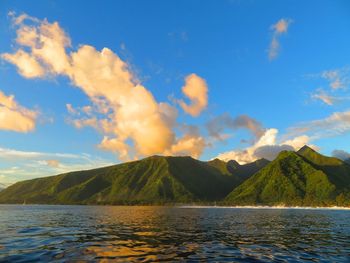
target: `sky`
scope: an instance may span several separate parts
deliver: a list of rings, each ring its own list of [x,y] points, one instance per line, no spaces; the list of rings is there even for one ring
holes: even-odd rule
[[[350,156],[350,1],[242,1],[238,0],[122,1],[5,1],[0,4],[0,184],[11,184],[17,181],[75,170],[86,169],[139,159],[152,155],[189,155],[202,161],[218,157],[224,160],[234,159],[243,164],[261,158],[274,159],[281,150],[297,150],[306,144],[325,154],[345,159]]]

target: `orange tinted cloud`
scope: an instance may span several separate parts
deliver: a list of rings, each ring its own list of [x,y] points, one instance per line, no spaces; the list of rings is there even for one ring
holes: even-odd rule
[[[19,105],[15,100],[14,95],[7,96],[0,91],[0,130],[6,130],[25,133],[34,130],[35,126],[35,122],[37,117],[37,112],[28,109]]]
[[[185,84],[182,88],[182,91],[186,97],[190,100],[191,104],[187,104],[182,100],[180,100],[179,103],[183,110],[187,113],[194,117],[198,116],[207,106],[208,102],[208,88],[205,80],[202,78],[195,74],[189,74],[185,79]]]
[[[140,156],[169,152],[184,153],[182,149],[186,148],[186,154],[198,156],[199,150],[189,146],[189,135],[184,134],[178,138],[175,133],[174,129],[176,125],[177,111],[175,107],[165,102],[157,102],[152,93],[140,83],[130,69],[128,64],[121,59],[118,55],[108,48],[104,48],[100,51],[89,45],[82,45],[75,51],[68,53],[67,49],[71,42],[69,37],[57,22],[50,23],[46,20],[39,20],[24,14],[18,17],[13,17],[17,32],[16,42],[20,47],[18,51],[13,54],[3,54],[8,58],[7,61],[17,66],[19,73],[26,78],[41,77],[45,75],[65,75],[90,98],[92,104],[83,107],[78,111],[69,104],[66,105],[71,117],[70,122],[79,128],[90,126],[96,129],[104,135],[99,147],[106,150],[116,152],[121,159],[134,158]],[[190,106],[182,102],[181,107],[191,115],[196,116],[207,106],[207,86],[204,79],[192,74],[186,78],[186,84],[183,88],[183,92],[191,101]],[[20,51],[22,47],[31,51],[25,54],[27,61],[38,63],[38,69],[29,73],[27,67],[16,54]],[[192,139],[201,140],[199,136],[190,135]],[[187,142],[184,147],[185,137]]]
[[[279,41],[280,35],[287,33],[290,25],[292,22],[292,20],[290,19],[282,18],[275,24],[271,26],[271,28],[273,31],[273,33],[271,41],[268,52],[269,59],[271,60],[275,59],[278,55],[280,50],[280,43]]]

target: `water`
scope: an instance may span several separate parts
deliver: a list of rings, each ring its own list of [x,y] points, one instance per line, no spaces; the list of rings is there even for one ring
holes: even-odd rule
[[[153,207],[84,206],[18,206],[2,205],[0,209],[0,262],[54,261],[61,262],[80,260],[89,262],[100,261],[128,262],[183,261],[196,262],[200,261],[259,262],[350,262],[350,210],[311,210],[277,209],[197,208]]]

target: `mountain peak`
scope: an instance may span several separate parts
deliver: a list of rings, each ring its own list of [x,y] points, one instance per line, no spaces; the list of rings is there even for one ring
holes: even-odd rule
[[[231,160],[227,162],[227,164],[229,167],[236,168],[237,168],[241,165],[235,160]]]
[[[156,160],[164,160],[162,159],[167,160],[172,158],[175,159],[195,159],[190,156],[176,156],[160,155],[151,155],[153,156],[149,156],[143,159],[141,159],[138,161],[143,160],[151,159]]]
[[[309,151],[313,152],[317,152],[309,146],[308,145],[304,145],[304,146],[300,148],[297,152],[297,153],[301,153]]]
[[[297,153],[300,157],[301,156],[314,164],[320,166],[341,166],[345,163],[343,161],[334,157],[330,157],[323,155],[320,153],[307,146],[303,146]]]
[[[212,159],[208,162],[226,162],[218,158],[213,158],[215,159]]]
[[[259,158],[261,159],[257,159],[257,160],[253,162],[255,163],[259,166],[263,167],[264,166],[270,163],[270,161],[264,158]]]

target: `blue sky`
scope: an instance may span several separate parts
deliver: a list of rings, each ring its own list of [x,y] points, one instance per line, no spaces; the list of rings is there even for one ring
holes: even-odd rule
[[[279,150],[297,148],[306,142],[329,156],[334,149],[350,151],[349,83],[350,79],[350,5],[347,1],[190,1],[2,1],[0,5],[0,51],[2,58],[0,66],[0,90],[3,95],[0,111],[4,116],[0,125],[0,182],[9,183],[33,177],[48,175],[75,169],[85,169],[135,159],[154,154],[189,155],[205,160],[219,156],[224,159],[234,158],[243,163],[261,157],[273,158]],[[29,25],[40,36],[40,27],[45,23],[50,26],[58,21],[58,28],[70,42],[64,49],[68,65],[62,70],[55,69],[56,60],[44,59],[40,44],[35,44],[36,51],[18,42],[18,31]],[[82,73],[91,78],[84,84],[77,73],[81,66],[73,63],[73,54],[86,45],[92,46],[96,59],[85,58],[81,63],[99,65],[103,48],[110,50],[109,57],[126,64],[128,73],[132,78],[130,91],[124,91],[117,81],[102,85],[103,78],[92,79],[91,74],[103,75],[101,67],[93,66]],[[41,66],[43,73],[34,72],[30,77],[20,72],[24,62],[13,55],[22,49]],[[120,116],[119,105],[121,98],[115,98],[114,94],[123,94],[128,98],[122,103],[127,115]],[[147,107],[137,115],[130,115],[130,109],[136,105]],[[107,104],[109,115],[98,108],[97,97]],[[164,115],[163,106],[164,102],[172,113],[177,112],[176,117]],[[100,127],[102,120],[113,121],[108,131]],[[16,107],[8,107],[10,95],[14,96]],[[83,106],[94,107],[93,112],[86,115]],[[94,125],[81,124],[88,119],[98,120]],[[156,121],[147,113],[150,106],[157,109],[151,111]],[[49,57],[54,57],[57,50],[51,49]],[[135,119],[133,123],[123,119],[131,116]],[[122,69],[111,72],[115,75],[122,74]],[[25,13],[25,19],[15,21]],[[27,124],[19,125],[23,117]],[[87,93],[92,84],[94,92]],[[151,97],[148,103],[142,96]],[[73,109],[69,111],[66,104],[72,105]],[[187,93],[182,91],[187,86]]]

